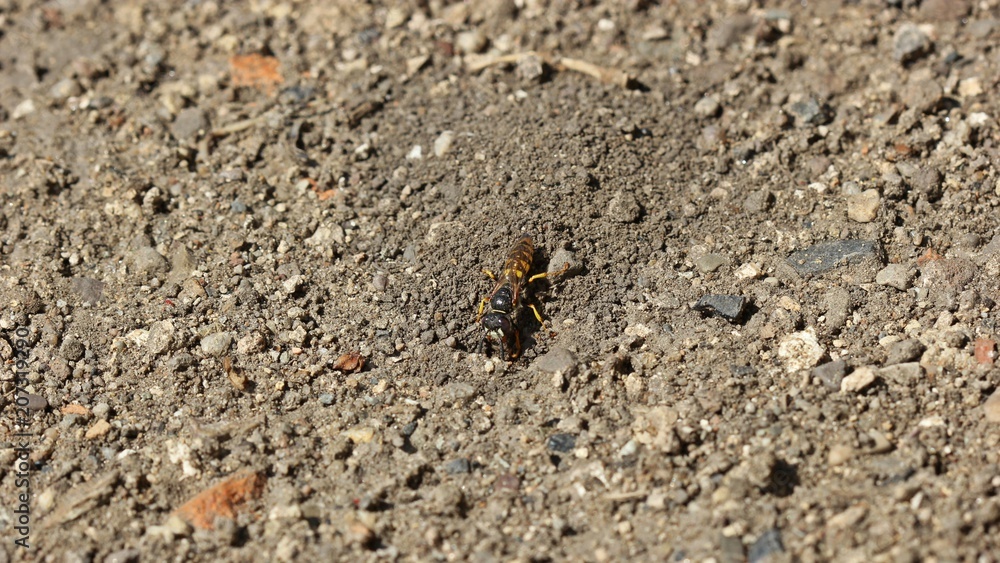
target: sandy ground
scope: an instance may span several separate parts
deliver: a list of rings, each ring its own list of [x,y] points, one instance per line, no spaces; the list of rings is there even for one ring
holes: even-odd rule
[[[1000,372],[995,361],[1000,291],[1000,105],[998,101],[1000,3],[996,0],[725,1],[543,0],[371,2],[130,2],[0,1],[0,355],[6,367],[0,400],[0,561],[685,561],[996,561],[1000,548]],[[525,303],[538,306],[544,325],[525,306],[513,317],[524,351],[513,361],[483,349],[476,313],[507,253],[522,232],[534,236],[533,273],[570,269],[521,288]]]

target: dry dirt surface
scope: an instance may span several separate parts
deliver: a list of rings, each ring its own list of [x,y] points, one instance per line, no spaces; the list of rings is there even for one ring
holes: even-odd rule
[[[1000,375],[996,354],[1000,294],[999,0],[714,1],[583,0],[135,2],[1,0],[0,5],[0,358],[4,363],[0,419],[0,562],[263,561],[997,561],[1000,546]],[[535,239],[533,274],[569,269],[525,286],[516,323],[524,351],[511,361],[483,342],[476,311],[521,233]]]

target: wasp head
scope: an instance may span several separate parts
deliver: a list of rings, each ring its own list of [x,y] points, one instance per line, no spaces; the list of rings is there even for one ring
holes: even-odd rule
[[[492,312],[483,316],[481,323],[484,331],[484,340],[494,346],[499,346],[502,352],[505,356],[512,351],[510,343],[515,340],[514,327],[508,315],[497,312]]]

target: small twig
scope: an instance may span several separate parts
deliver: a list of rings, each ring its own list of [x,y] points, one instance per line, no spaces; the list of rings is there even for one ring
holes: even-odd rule
[[[519,63],[523,60],[533,57],[541,58],[544,62],[552,68],[559,71],[568,70],[579,72],[597,79],[603,83],[612,84],[626,88],[633,84],[634,78],[620,69],[604,67],[582,60],[563,57],[552,57],[533,51],[497,56],[491,56],[479,57],[466,61],[466,67],[469,72],[478,72],[486,68],[502,64]]]
[[[213,130],[210,133],[209,137],[216,138],[243,131],[255,126],[262,121],[262,117],[252,118],[235,122]]]
[[[558,66],[571,70],[583,73],[598,79],[603,83],[613,84],[623,88],[628,87],[633,78],[626,73],[618,69],[603,67],[581,60],[563,57],[558,62]]]

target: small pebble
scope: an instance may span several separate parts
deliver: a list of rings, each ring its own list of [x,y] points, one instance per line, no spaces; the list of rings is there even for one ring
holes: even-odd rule
[[[958,92],[960,97],[965,98],[975,97],[980,95],[984,92],[983,88],[981,78],[977,77],[970,77],[960,81],[958,87]]]
[[[771,528],[762,534],[751,546],[748,553],[747,561],[750,563],[759,563],[766,560],[771,556],[775,554],[784,552],[781,536],[781,532],[776,528]]]
[[[927,35],[919,26],[909,23],[905,23],[899,27],[893,38],[893,58],[900,63],[908,63],[921,57],[930,51],[932,44],[931,40]]]
[[[60,356],[64,359],[70,361],[78,361],[84,357],[86,350],[84,343],[75,336],[68,336],[63,342],[60,348]]]
[[[527,55],[519,59],[517,64],[516,73],[519,79],[524,83],[538,83],[543,79],[546,73],[546,68],[543,59],[536,55]]]
[[[704,314],[715,315],[719,316],[731,322],[738,321],[745,311],[747,299],[740,295],[722,295],[711,294],[701,297],[697,303],[691,308]]]
[[[885,365],[891,365],[917,361],[921,356],[926,348],[921,342],[915,339],[907,339],[891,344],[889,347],[886,360]]]
[[[924,167],[916,170],[909,180],[914,190],[923,195],[930,201],[934,201],[939,200],[943,192],[943,179],[941,174],[937,169]]]
[[[788,108],[789,113],[794,117],[797,126],[802,127],[820,125],[829,123],[833,116],[833,110],[827,105],[818,101],[814,98],[810,98],[805,100],[792,103]]]
[[[713,272],[728,262],[728,259],[725,255],[709,253],[701,256],[694,261],[695,265],[701,272],[706,273]]]
[[[454,138],[454,133],[448,129],[440,134],[433,144],[433,151],[435,156],[439,158],[445,155],[451,150]]]
[[[406,73],[408,76],[412,76],[422,69],[430,60],[430,56],[425,54],[412,57],[407,59],[406,64]]]
[[[817,364],[825,352],[824,348],[820,345],[813,328],[790,334],[783,337],[779,343],[777,355],[783,360],[787,372],[792,373],[805,369],[809,369]]]
[[[944,95],[943,86],[933,79],[918,79],[914,78],[903,87],[901,93],[901,100],[905,106],[912,109],[917,113],[921,114],[934,111],[940,104]]]
[[[108,554],[104,559],[104,563],[134,563],[139,561],[141,553],[138,549],[132,548],[128,548],[115,551]]]
[[[919,362],[906,362],[885,366],[878,370],[877,375],[886,381],[897,383],[908,386],[912,385],[916,382],[924,379],[924,369]]]
[[[89,440],[107,435],[111,429],[111,424],[105,420],[98,420],[87,430],[84,437]]]
[[[995,423],[1000,423],[1000,388],[992,393],[992,395],[984,402],[983,407],[985,417],[988,422]]]
[[[25,406],[32,412],[36,412],[44,410],[48,405],[48,400],[39,395],[25,393],[18,396],[19,403],[23,403],[22,398],[26,399],[27,402]]]
[[[52,86],[49,91],[49,95],[53,102],[60,104],[64,102],[69,98],[75,96],[79,96],[83,91],[79,84],[74,79],[68,78],[64,78]]]
[[[559,271],[568,264],[568,269],[561,275],[568,276],[579,273],[582,269],[582,265],[573,252],[563,248],[559,248],[552,253],[548,264],[547,273],[552,274]]]
[[[607,213],[607,217],[611,220],[618,223],[630,223],[638,221],[641,216],[642,210],[640,205],[635,195],[630,192],[618,191],[611,200],[608,206]]]
[[[216,357],[220,356],[228,350],[231,344],[233,337],[232,332],[221,332],[206,336],[202,339],[200,344],[203,352],[208,356]]]
[[[482,52],[486,48],[487,42],[487,37],[481,30],[475,29],[458,33],[455,38],[454,46],[459,54],[478,53]]]
[[[16,121],[33,113],[36,111],[36,107],[33,101],[29,98],[20,102],[11,113],[11,119]]]
[[[335,395],[328,393],[324,393],[319,395],[318,399],[320,403],[324,406],[329,406],[334,403],[335,399]]]
[[[842,393],[857,393],[862,391],[872,384],[876,378],[874,369],[868,366],[863,366],[857,368],[850,374],[843,378],[840,389]]]
[[[746,213],[755,214],[765,212],[769,210],[775,201],[774,195],[769,191],[765,190],[761,190],[750,193],[744,201],[743,208]]]
[[[905,291],[910,288],[915,277],[915,271],[903,264],[889,264],[877,273],[875,280],[877,284],[884,286],[889,286],[901,291]]]
[[[630,439],[618,452],[619,457],[624,458],[633,455],[638,451],[639,445],[634,439]]]
[[[574,450],[576,443],[576,438],[574,435],[565,433],[559,433],[549,437],[546,443],[547,449],[558,452],[565,453]]]
[[[853,458],[854,454],[853,448],[847,445],[835,445],[830,448],[828,455],[828,465],[832,467],[840,466]]]
[[[734,273],[734,277],[739,280],[754,279],[758,278],[761,273],[761,269],[757,264],[751,263],[747,263],[740,266]]]
[[[405,24],[410,19],[411,15],[408,9],[400,7],[394,7],[389,9],[386,15],[385,25],[387,29],[395,29]]]
[[[148,333],[146,344],[150,356],[154,357],[158,356],[171,349],[174,341],[175,328],[172,321],[168,320],[162,320],[151,323]]]
[[[372,282],[375,290],[379,291],[383,291],[386,289],[388,281],[386,276],[381,274],[377,274],[373,277]]]
[[[102,419],[107,419],[110,413],[110,408],[109,404],[105,402],[101,402],[94,406],[91,411],[95,417]]]
[[[816,367],[812,371],[812,375],[820,380],[825,387],[835,390],[840,390],[843,379],[846,373],[847,365],[844,360],[836,360]]]
[[[130,252],[126,256],[126,263],[131,265],[133,271],[140,274],[153,275],[167,271],[169,266],[168,260],[152,247],[142,247]]]
[[[713,117],[719,114],[721,107],[717,99],[711,96],[707,96],[702,98],[695,104],[694,108],[695,114],[701,117]]]
[[[445,471],[449,474],[453,475],[460,474],[466,474],[471,472],[471,462],[466,458],[458,458],[445,463]]]
[[[806,249],[794,252],[788,257],[787,261],[797,273],[801,275],[822,273],[833,269],[844,263],[855,263],[876,255],[877,248],[874,242],[862,240],[838,240],[816,244]]]
[[[848,216],[851,220],[862,223],[868,223],[874,220],[877,216],[881,201],[881,197],[878,191],[873,188],[847,198],[847,210]]]
[[[552,349],[547,353],[534,361],[534,367],[540,371],[548,373],[561,373],[569,377],[575,376],[577,369],[577,357],[575,353],[568,349],[563,347],[557,347]]]
[[[205,112],[201,109],[196,107],[181,109],[172,125],[171,130],[175,138],[182,141],[193,138],[206,130],[208,126],[208,120]]]

